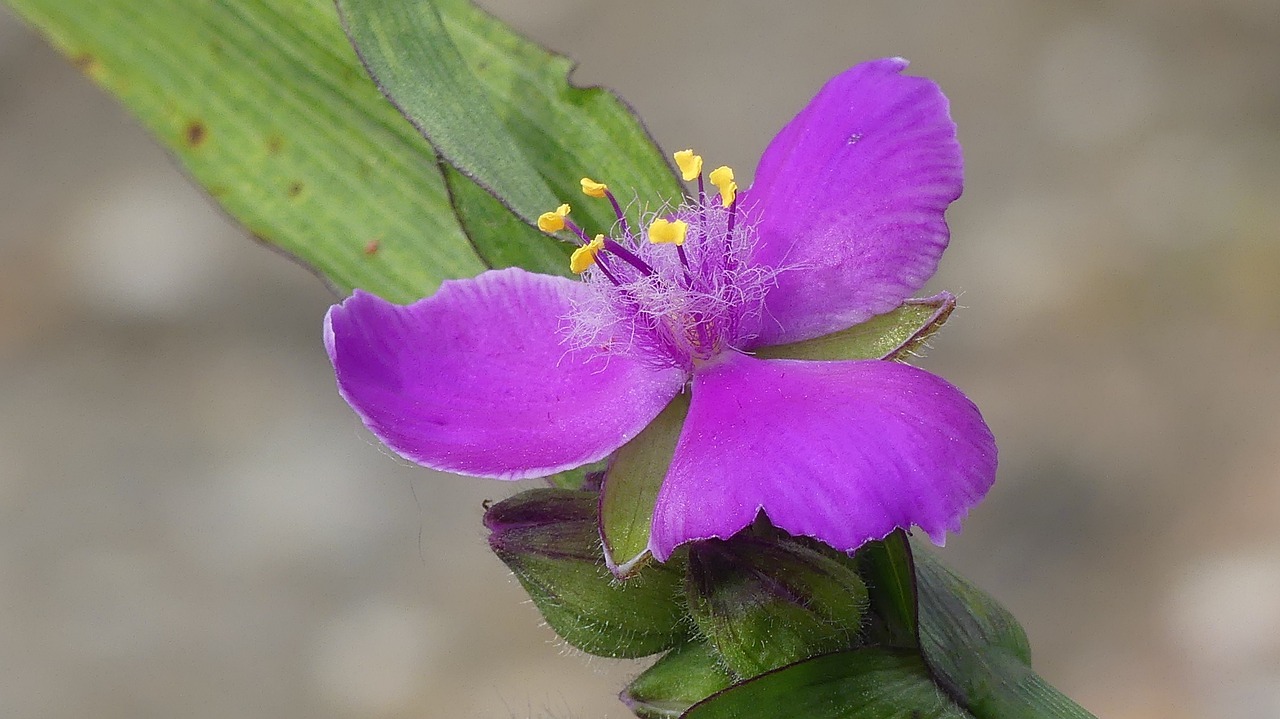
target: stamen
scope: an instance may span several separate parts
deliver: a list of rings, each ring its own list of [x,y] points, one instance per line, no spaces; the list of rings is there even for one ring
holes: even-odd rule
[[[737,221],[738,189],[732,168],[718,167],[708,175],[702,158],[689,149],[671,155],[686,188],[686,199],[674,209],[664,208],[655,213],[641,212],[642,222],[632,232],[610,187],[587,177],[580,180],[585,195],[609,199],[618,220],[611,230],[591,238],[575,223],[562,217],[563,227],[581,238],[581,247],[571,258],[568,266],[593,290],[574,312],[573,344],[583,346],[609,346],[613,352],[644,354],[656,366],[678,366],[687,370],[727,348],[748,347],[762,310],[762,301],[777,272],[751,266],[749,260],[757,235],[749,217]],[[696,182],[697,198],[691,197]]]
[[[630,264],[642,274],[648,276],[652,276],[656,273],[652,267],[629,250],[610,238],[605,237],[604,240],[606,250],[620,259]]]
[[[701,176],[703,163],[703,159],[700,155],[696,155],[690,148],[686,150],[678,151],[673,154],[674,159],[681,172],[684,181],[690,181]]]
[[[580,179],[581,190],[585,195],[596,198],[607,198],[610,202],[623,234],[630,238],[631,232],[626,218],[615,196],[609,190],[606,184],[597,182],[587,176]]]
[[[649,228],[648,234],[650,242],[654,244],[673,244],[678,246],[683,245],[688,231],[688,224],[681,220],[670,221],[666,219],[659,218],[654,220]]]
[[[686,278],[690,277],[688,259],[683,246],[689,229],[688,223],[679,219],[672,221],[662,218],[658,218],[651,223],[648,233],[649,241],[653,244],[674,244]]]
[[[594,240],[589,240],[582,229],[570,222],[569,226],[581,239],[583,243],[570,257],[570,269],[577,274],[582,274],[593,262],[600,271],[613,285],[617,286],[621,284],[609,269],[607,258],[600,254],[604,247],[605,241],[604,235],[597,235]]]
[[[603,198],[608,189],[606,185],[595,181],[587,177],[583,177],[580,181],[582,191],[585,195],[596,198]]]
[[[572,254],[570,260],[570,270],[576,274],[581,274],[597,261],[597,256],[604,247],[605,239],[603,235],[598,235],[585,245],[576,249]]]
[[[632,237],[629,224],[616,198],[611,191],[605,189],[605,195],[611,204],[623,235],[629,238]]]
[[[703,176],[700,173],[697,178],[699,218],[699,227],[702,233],[700,237],[706,237],[707,217],[707,200]]]
[[[551,233],[559,231],[565,228],[566,224],[565,218],[571,211],[570,205],[566,204],[562,204],[555,210],[551,212],[547,212],[540,215],[537,221],[538,228],[544,232]]]
[[[710,182],[718,188],[720,192],[723,207],[728,208],[733,204],[736,196],[737,185],[734,179],[734,174],[732,169],[727,166],[721,166],[712,171],[709,175]]]
[[[589,244],[591,240],[583,229],[570,220],[564,219],[564,226],[577,235],[581,241],[583,245]]]

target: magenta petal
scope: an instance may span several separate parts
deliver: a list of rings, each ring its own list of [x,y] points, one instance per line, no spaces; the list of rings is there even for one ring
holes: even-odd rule
[[[842,329],[894,308],[931,278],[950,236],[943,212],[962,191],[962,158],[947,100],[932,80],[898,74],[908,65],[904,59],[892,58],[860,64],[831,79],[805,108],[777,134],[761,158],[753,185],[738,201],[758,225],[759,241],[753,260],[759,265],[787,268],[766,298],[766,317],[758,346],[798,341]]]
[[[510,269],[487,272],[473,279],[445,282],[435,295],[403,307],[360,291],[328,311],[324,336],[341,393],[375,435],[402,456],[429,467],[475,476],[514,479],[545,475],[601,459],[631,439],[661,411],[686,380],[679,370],[656,370],[631,359],[567,347],[562,327],[575,299],[588,290],[579,282]]]
[[[940,545],[947,531],[957,531],[965,512],[983,497],[993,481],[998,457],[993,437],[974,404],[943,379],[911,366],[880,360],[826,362],[764,360],[728,352],[721,361],[694,373],[691,407],[654,512],[650,549],[660,561],[683,542],[714,537],[726,538],[751,523],[762,509],[773,524],[791,533],[813,537],[845,552],[900,528],[918,526]]]

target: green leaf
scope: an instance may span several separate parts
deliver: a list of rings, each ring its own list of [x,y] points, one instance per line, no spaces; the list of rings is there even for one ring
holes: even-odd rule
[[[763,358],[783,358],[813,360],[876,359],[902,359],[922,346],[947,320],[955,307],[955,298],[950,293],[944,292],[932,297],[908,300],[896,309],[844,330],[812,339],[783,345],[760,348],[756,354]]]
[[[620,449],[607,470],[602,490],[600,513],[600,531],[607,563],[615,575],[623,579],[643,566],[649,556],[648,547],[653,513],[658,492],[674,455],[675,447],[689,409],[689,394],[680,394],[638,435]]]
[[[728,667],[740,676],[748,677],[819,654],[854,647],[867,604],[867,589],[861,577],[842,554],[825,552],[822,545],[788,537],[759,537],[742,533],[727,541],[709,540],[696,543],[690,548],[687,584],[689,614]]]
[[[617,582],[604,564],[599,545],[596,513],[598,498],[594,492],[549,488],[529,490],[489,507],[484,517],[485,525],[492,531],[489,539],[492,550],[512,570],[551,627],[569,644],[594,655],[613,657],[642,657],[672,648],[690,639],[682,600],[683,563],[676,560],[647,568],[625,583]]]
[[[694,704],[730,686],[735,677],[726,669],[713,649],[706,642],[691,642],[672,650],[634,680],[621,694],[622,701],[641,719],[673,719],[680,716]]]
[[[188,173],[256,237],[291,254],[344,290],[358,286],[395,301],[410,301],[430,293],[443,278],[472,276],[485,268],[455,222],[431,146],[388,104],[365,74],[342,32],[329,0],[207,0],[200,2],[139,3],[134,0],[10,0],[10,4],[92,79],[116,95],[178,159]]]
[[[971,719],[969,715],[949,700],[934,683],[919,656],[910,652],[872,648],[864,648],[819,657],[788,666],[736,685],[696,705],[683,715],[684,719]]]
[[[521,221],[488,192],[467,178],[449,164],[441,161],[440,170],[444,177],[454,211],[476,252],[493,268],[518,266],[536,273],[569,275],[569,258],[574,246],[566,242],[557,241]]]
[[[528,41],[465,0],[337,0],[348,32],[367,68],[383,90],[451,164],[489,190],[528,225],[563,201],[575,201],[574,218],[590,232],[607,231],[615,222],[608,202],[582,197],[578,181],[584,175],[612,185],[624,204],[634,196],[655,210],[664,202],[678,202],[683,190],[642,125],[616,96],[601,88],[575,88],[567,82],[572,63]]]
[[[473,177],[479,176],[490,190],[517,208],[538,207],[551,209],[558,201],[531,165],[531,158],[523,152],[506,129],[485,89],[476,81],[451,38],[434,3],[409,0],[354,0],[338,2],[344,25],[363,62],[383,92],[430,141],[451,164]],[[537,215],[524,215],[528,221]]]
[[[989,596],[945,567],[925,549],[914,552],[918,592],[921,648],[929,666],[942,685],[978,719],[1094,719],[1092,715],[1045,682],[1030,668],[1030,649],[1024,631],[1010,613]]]

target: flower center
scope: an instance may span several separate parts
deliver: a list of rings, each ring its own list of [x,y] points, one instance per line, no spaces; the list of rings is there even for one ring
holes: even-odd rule
[[[715,168],[707,178],[719,193],[709,198],[702,172],[702,158],[688,149],[674,154],[684,180],[697,182],[697,196],[676,207],[642,215],[643,236],[633,230],[616,198],[606,185],[585,177],[580,181],[585,195],[610,201],[617,220],[610,234],[591,237],[568,218],[568,204],[540,216],[537,226],[548,233],[567,229],[579,240],[569,265],[594,290],[585,301],[578,303],[570,319],[569,338],[574,345],[630,354],[662,367],[676,366],[689,370],[728,349],[742,349],[758,332],[764,295],[776,277],[776,270],[753,267],[750,260],[756,237],[754,225],[744,221],[737,200],[737,186],[730,167]]]

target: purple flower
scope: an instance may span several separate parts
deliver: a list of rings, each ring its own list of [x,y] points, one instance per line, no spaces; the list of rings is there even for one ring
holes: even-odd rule
[[[644,429],[678,394],[689,393],[689,409],[653,513],[649,548],[660,561],[686,541],[734,535],[763,512],[775,526],[847,551],[915,524],[939,544],[991,485],[996,467],[995,441],[974,404],[949,383],[918,368],[882,360],[806,361],[755,357],[755,350],[837,332],[897,307],[931,277],[950,236],[943,213],[962,190],[962,158],[946,99],[930,80],[899,74],[908,64],[897,57],[861,64],[835,77],[774,139],[759,162],[753,186],[739,194],[728,167],[708,174],[718,196],[707,193],[699,157],[686,150],[675,155],[686,181],[697,180],[697,198],[646,217],[642,233],[629,226],[608,187],[584,177],[583,192],[613,201],[619,220],[611,236],[589,237],[568,218],[568,205],[542,216],[543,230],[573,232],[580,245],[571,262],[582,282],[507,268],[444,284],[434,296],[400,307],[360,290],[328,312],[324,336],[341,393],[375,435],[402,456],[432,468],[481,477],[517,479],[547,475],[606,458]]]

